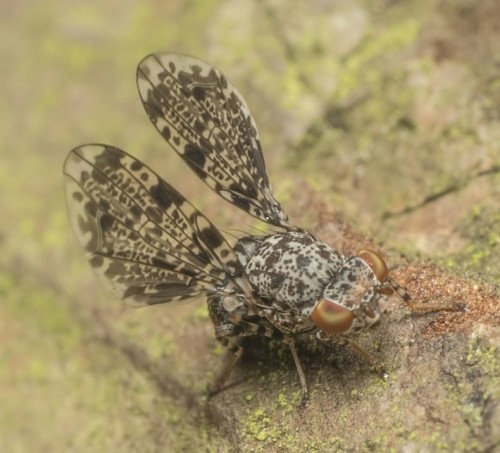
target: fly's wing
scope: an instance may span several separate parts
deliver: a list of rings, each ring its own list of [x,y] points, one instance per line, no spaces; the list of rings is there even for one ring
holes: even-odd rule
[[[269,183],[257,128],[246,103],[242,96],[220,71],[197,59],[184,55],[163,53],[149,55],[139,64],[137,72],[137,84],[142,101],[149,118],[164,138],[190,167],[208,186],[225,199],[253,216],[270,224],[290,230],[295,229],[288,224],[288,217],[274,197]]]
[[[237,272],[239,265],[232,249],[222,235],[208,219],[191,205],[183,196],[145,165],[120,149],[104,145],[83,145],[71,151],[64,164],[65,189],[72,226],[78,240],[87,252],[90,265],[101,281],[123,300],[133,305],[149,305],[191,298],[201,294],[213,293]]]

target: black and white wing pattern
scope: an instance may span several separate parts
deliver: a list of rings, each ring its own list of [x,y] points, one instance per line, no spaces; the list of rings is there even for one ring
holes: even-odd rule
[[[257,128],[246,103],[242,96],[220,71],[197,59],[185,55],[165,53],[158,53],[145,57],[137,68],[137,84],[142,101],[149,118],[164,138],[199,177],[220,196],[252,215],[270,224],[292,230],[297,229],[288,224],[288,217],[274,197],[268,178]]]
[[[239,265],[232,248],[211,222],[197,210],[178,192],[144,164],[121,150],[107,145],[83,145],[71,151],[64,164],[65,186],[68,209],[73,229],[79,242],[86,250],[91,267],[103,283],[122,299],[133,305],[149,305],[191,298],[201,294],[212,294],[239,271]]]

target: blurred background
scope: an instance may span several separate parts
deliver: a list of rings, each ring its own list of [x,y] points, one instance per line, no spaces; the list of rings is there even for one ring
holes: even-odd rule
[[[499,189],[500,151],[500,6],[496,0],[376,1],[222,0],[163,1],[1,1],[0,56],[2,61],[0,120],[0,383],[0,450],[8,452],[47,451],[159,451],[175,438],[174,451],[195,450],[207,440],[179,436],[185,414],[155,394],[148,380],[132,368],[121,353],[105,345],[109,328],[147,349],[151,358],[176,357],[179,378],[201,393],[219,351],[203,303],[130,311],[99,286],[70,230],[66,215],[61,167],[70,149],[83,143],[100,142],[121,147],[150,165],[223,228],[250,231],[251,222],[229,205],[220,203],[166,145],[145,116],[135,85],[136,64],[154,50],[189,53],[220,69],[244,95],[259,127],[270,178],[277,196],[295,223],[311,229],[322,220],[318,205],[341,216],[357,229],[410,257],[428,257],[451,270],[498,284],[500,241]],[[248,445],[258,441],[249,434]]]

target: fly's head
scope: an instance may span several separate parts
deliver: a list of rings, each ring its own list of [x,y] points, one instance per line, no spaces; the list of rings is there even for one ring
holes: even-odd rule
[[[368,328],[378,321],[380,316],[386,309],[388,297],[394,293],[393,285],[388,275],[387,265],[379,254],[371,250],[361,250],[357,255],[349,259],[333,277],[325,289],[322,297],[316,304],[311,313],[311,318],[316,327],[327,334],[340,335],[356,333]]]

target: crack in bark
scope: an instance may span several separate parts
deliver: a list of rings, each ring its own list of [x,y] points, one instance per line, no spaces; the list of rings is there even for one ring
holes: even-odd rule
[[[479,171],[462,180],[459,180],[452,183],[447,187],[435,193],[428,195],[420,202],[416,204],[408,206],[398,211],[392,211],[394,212],[387,211],[382,214],[382,220],[384,221],[391,218],[400,217],[411,213],[448,195],[452,193],[458,192],[468,186],[474,180],[481,177],[497,173],[500,173],[500,165],[494,165],[487,169]]]

